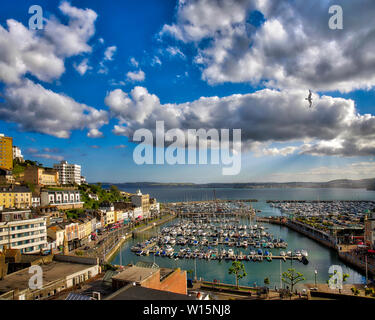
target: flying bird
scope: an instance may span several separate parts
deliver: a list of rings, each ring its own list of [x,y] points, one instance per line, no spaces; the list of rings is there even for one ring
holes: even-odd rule
[[[309,102],[309,106],[311,109],[312,105],[312,94],[311,90],[309,90],[309,94],[308,98],[305,98],[305,100],[306,100]]]

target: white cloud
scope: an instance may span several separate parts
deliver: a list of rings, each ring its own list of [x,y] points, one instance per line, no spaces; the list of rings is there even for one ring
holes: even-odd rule
[[[64,160],[64,157],[62,156],[50,154],[34,154],[33,157],[38,158],[50,159],[58,161],[60,161]]]
[[[131,137],[134,131],[141,128],[155,129],[155,120],[164,120],[166,129],[179,128],[183,130],[192,129],[227,128],[242,129],[243,150],[261,150],[262,144],[275,142],[288,143],[302,143],[307,140],[318,143],[330,142],[340,140],[343,147],[339,150],[334,148],[319,149],[319,155],[339,155],[343,156],[364,155],[375,155],[375,149],[372,141],[375,141],[375,116],[358,114],[353,100],[314,95],[315,106],[311,110],[306,104],[304,90],[286,90],[281,92],[276,90],[265,89],[249,94],[239,94],[223,97],[202,97],[195,101],[178,104],[161,104],[159,98],[142,87],[135,87],[129,94],[119,89],[110,92],[105,99],[105,103],[110,109],[111,114],[119,120],[119,124],[114,127],[115,134]],[[301,147],[291,146],[286,146],[280,149],[270,148],[263,148],[263,154],[272,154],[287,155],[296,152],[311,154],[318,154],[311,145],[308,149],[305,144]]]
[[[328,9],[336,1],[324,0],[287,1],[255,0],[180,0],[177,9],[176,20],[174,24],[163,26],[160,36],[168,35],[187,43],[194,42],[198,48],[198,54],[195,61],[202,65],[202,77],[211,84],[227,82],[246,82],[280,88],[309,88],[321,91],[335,91],[348,92],[359,88],[367,89],[375,86],[375,25],[367,22],[372,21],[375,8],[375,2],[371,0],[341,1],[344,13],[344,30],[329,30],[328,25],[329,16]],[[259,28],[249,23],[249,15],[254,10],[261,10],[266,20]],[[356,12],[351,16],[349,12]]]
[[[152,67],[153,66],[157,64],[160,65],[162,65],[162,63],[159,57],[158,56],[154,56],[154,57],[151,62]]]
[[[92,67],[88,65],[88,59],[86,58],[82,60],[80,64],[76,65],[76,64],[73,65],[76,70],[80,75],[84,75],[88,70],[92,69]]]
[[[145,80],[145,73],[141,70],[134,72],[128,72],[127,74],[127,78],[128,80],[141,82]]]
[[[96,128],[91,128],[93,129],[90,129],[87,135],[88,137],[93,138],[99,138],[103,137],[103,133],[101,132]]]
[[[138,68],[139,64],[137,60],[136,60],[133,56],[130,60],[131,65],[137,68]]]
[[[91,48],[86,42],[95,34],[95,28],[94,24],[97,18],[97,14],[91,9],[80,9],[72,6],[64,0],[59,7],[60,11],[69,18],[68,25],[61,24],[57,19],[52,17],[47,23],[45,29],[45,38],[49,39],[54,45],[58,54],[69,57],[75,55],[86,52],[91,52]]]
[[[170,56],[175,57],[175,56],[180,57],[184,59],[186,58],[185,56],[178,47],[174,47],[170,46],[166,48],[166,50]]]
[[[294,153],[298,148],[299,147],[287,146],[289,147],[279,148],[275,148],[277,147],[271,148],[266,148],[262,149],[262,154],[268,156],[286,156]]]
[[[36,84],[29,80],[24,80],[20,85],[7,87],[3,95],[5,102],[0,104],[0,119],[7,121],[16,122],[21,130],[39,132],[61,138],[68,138],[72,130],[81,130],[87,128],[93,134],[95,130],[108,122],[108,116],[106,111],[97,109],[77,102],[71,98],[65,95],[56,93],[43,87],[39,84]]]
[[[110,46],[109,48],[108,46],[104,53],[104,60],[108,61],[112,61],[113,59],[113,57],[117,50],[117,47],[115,46]]]

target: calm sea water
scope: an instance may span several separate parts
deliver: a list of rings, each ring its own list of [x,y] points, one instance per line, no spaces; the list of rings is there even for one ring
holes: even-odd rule
[[[280,210],[271,207],[265,202],[268,200],[375,200],[375,192],[356,189],[255,189],[231,189],[216,189],[217,198],[224,199],[258,199],[258,203],[253,203],[253,207],[262,211],[259,215],[280,215]],[[293,262],[293,268],[302,273],[306,279],[303,283],[314,283],[315,276],[314,269],[318,271],[317,278],[318,283],[325,283],[328,278],[328,270],[331,265],[341,265],[344,273],[349,273],[348,283],[360,283],[364,281],[364,276],[348,266],[339,259],[335,251],[327,248],[312,240],[284,227],[268,224],[264,224],[268,231],[276,237],[284,239],[288,244],[288,250],[301,249],[307,250],[309,254],[309,265],[304,265],[298,262]],[[260,262],[243,261],[248,275],[239,282],[244,285],[263,285],[264,278],[269,277],[272,286],[280,287],[280,270],[285,271],[291,267],[291,261],[281,262],[275,260],[271,262],[264,261]],[[143,261],[156,262],[160,267],[180,268],[186,270],[195,270],[194,260],[181,259],[177,260],[161,257],[145,256],[139,257],[129,250],[131,246],[150,237],[161,229],[157,227],[138,238],[128,241],[121,249],[122,265]],[[213,199],[213,190],[190,188],[152,188],[142,188],[142,193],[147,193],[163,202],[202,200]],[[228,283],[235,283],[234,277],[228,274],[228,269],[231,265],[231,261],[209,261],[197,259],[196,264],[198,278],[202,277],[206,280],[218,280]],[[120,264],[120,256],[118,253],[111,263]],[[274,255],[278,253],[280,249],[271,249]],[[241,250],[245,255],[250,249],[242,249]],[[125,189],[134,193],[136,190]],[[167,225],[175,223],[171,221]]]
[[[217,199],[258,199],[259,201],[272,200],[375,200],[375,191],[368,191],[364,189],[349,189],[327,188],[286,188],[264,189],[247,189],[225,188],[216,188],[215,190]],[[214,199],[214,194],[213,189],[207,188],[181,187],[145,187],[141,189],[142,193],[148,194],[152,197],[156,197],[160,202],[193,201],[210,200]],[[138,188],[127,188],[123,190],[135,193]]]

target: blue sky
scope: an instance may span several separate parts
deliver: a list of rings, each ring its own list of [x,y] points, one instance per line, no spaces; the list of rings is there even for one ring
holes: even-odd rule
[[[307,1],[313,19],[309,22],[305,7],[286,0],[284,8],[269,0],[257,6],[250,1],[229,1],[223,6],[219,0],[159,1],[39,1],[45,19],[44,30],[27,30],[29,18],[28,9],[35,1],[15,1],[2,4],[0,44],[0,57],[0,131],[14,138],[14,144],[21,147],[25,158],[39,161],[48,166],[62,159],[82,165],[84,174],[89,181],[129,182],[138,181],[187,182],[320,181],[341,178],[373,178],[375,146],[373,140],[375,134],[374,105],[375,66],[370,44],[360,46],[362,31],[375,29],[359,17],[375,11],[374,4],[364,0],[353,3],[341,1],[345,13],[358,11],[358,16],[345,19],[344,30],[329,30],[327,26],[329,1]],[[152,129],[156,119],[185,130],[191,128],[242,128],[242,169],[239,175],[223,176],[222,165],[136,165],[133,160],[134,143],[130,142],[123,129],[133,132],[140,128]],[[310,111],[304,100],[310,88],[314,94],[314,107]],[[351,51],[349,38],[357,35],[359,49]],[[294,16],[288,20],[284,18],[287,5]],[[10,31],[9,19],[16,21],[14,32]],[[366,3],[368,12],[360,13]]]

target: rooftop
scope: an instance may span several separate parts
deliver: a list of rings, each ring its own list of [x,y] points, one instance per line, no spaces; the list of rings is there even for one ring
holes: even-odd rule
[[[83,264],[62,262],[53,261],[47,264],[41,265],[43,272],[43,282],[46,286],[49,283],[59,280],[65,279],[65,278],[70,275],[87,269],[91,266]],[[4,293],[15,289],[24,290],[29,288],[29,282],[30,276],[28,268],[16,272],[5,276],[3,280],[0,280],[0,293]]]
[[[106,300],[196,300],[195,297],[191,296],[164,291],[137,286],[126,286],[105,299]]]
[[[141,267],[133,266],[132,266],[127,268],[123,271],[113,277],[112,279],[117,280],[125,281],[128,282],[132,282],[141,283],[159,271],[159,269]]]

